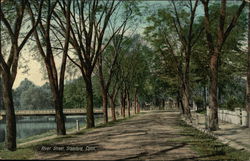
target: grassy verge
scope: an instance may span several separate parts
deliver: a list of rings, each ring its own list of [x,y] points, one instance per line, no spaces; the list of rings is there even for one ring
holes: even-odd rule
[[[40,134],[36,135],[21,139],[17,139],[17,144],[25,143],[31,141],[38,139],[47,137],[55,135],[56,131],[54,130],[48,130],[50,131]]]
[[[102,121],[97,121],[97,125],[96,127],[91,129],[87,129],[85,128],[76,133],[64,136],[59,136],[55,138],[26,145],[19,147],[16,151],[12,152],[7,150],[4,150],[3,144],[0,144],[0,158],[3,159],[11,159],[26,160],[34,157],[37,147],[37,146],[42,145],[50,145],[61,141],[65,139],[74,137],[76,135],[81,135],[86,133],[87,132],[97,128],[100,128],[113,126],[124,121],[132,118],[138,115],[144,114],[143,113],[142,111],[142,113],[134,115],[128,118],[129,117],[123,118],[119,118],[115,121],[111,121],[106,124],[102,123],[100,122]],[[54,131],[50,131],[48,132],[43,134],[30,137],[25,139],[19,140],[19,143],[23,143],[25,142],[34,140],[50,136],[54,135]],[[70,130],[74,130],[76,129],[72,129]],[[70,131],[69,129],[68,132]]]
[[[223,144],[218,141],[213,137],[202,132],[188,125],[184,122],[182,121],[178,122],[182,129],[182,133],[181,134],[186,136],[185,139],[180,140],[178,141],[186,143],[192,146],[190,148],[197,152],[198,156],[200,156],[196,159],[201,160],[214,160],[218,161],[222,160],[245,161],[250,159],[250,153],[245,151],[237,150],[232,148],[227,145]]]

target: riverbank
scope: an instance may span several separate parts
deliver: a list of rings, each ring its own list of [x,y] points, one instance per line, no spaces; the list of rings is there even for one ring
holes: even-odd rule
[[[87,129],[86,130],[85,125],[80,127],[80,129],[78,132],[75,127],[67,131],[67,135],[63,136],[58,136],[56,135],[54,130],[38,135],[33,136],[28,138],[18,140],[17,149],[17,151],[12,152],[5,150],[4,149],[4,143],[0,144],[0,159],[18,159],[23,160],[28,159],[33,156],[34,156],[36,149],[37,145],[48,144],[52,144],[64,139],[72,137],[72,135],[80,135],[97,128],[106,127],[112,126],[125,120],[130,119],[138,115],[140,114],[138,114],[134,114],[136,115],[131,115],[131,117],[130,118],[128,117],[124,118],[119,115],[116,121],[111,121],[106,124],[104,124],[102,119],[97,122],[96,121],[96,126],[95,128]],[[142,113],[144,112],[140,113],[141,114],[144,114]],[[111,120],[111,118],[108,119]]]
[[[17,129],[17,146],[24,145],[35,140],[41,140],[41,141],[45,138],[50,137],[48,138],[52,138],[57,137],[55,127],[56,129],[56,125],[54,121],[51,122],[44,125],[41,125],[40,122],[28,122],[28,123],[29,124],[25,125],[25,129],[22,128],[23,125],[18,128]],[[77,131],[76,122],[77,120],[81,130],[82,129],[85,128],[86,124],[85,125],[86,121],[80,116],[77,116],[79,117],[72,122],[72,120],[67,120],[65,125],[67,130],[67,134],[71,134]],[[103,118],[101,117],[96,117],[95,120],[96,125],[97,125],[103,122]],[[117,117],[118,119],[121,118],[119,111],[120,111],[120,108],[117,108]],[[3,150],[3,142],[0,142],[0,150]],[[40,126],[43,130],[40,132],[39,133],[40,129],[39,128]],[[109,116],[109,121],[113,119],[110,117]],[[109,110],[109,115],[111,117],[111,113]],[[22,130],[22,135],[21,133],[19,130]],[[49,125],[48,127],[48,124],[52,124],[54,125]],[[70,123],[70,127],[69,125]],[[0,129],[1,131],[1,127]],[[47,127],[47,131],[46,129]]]

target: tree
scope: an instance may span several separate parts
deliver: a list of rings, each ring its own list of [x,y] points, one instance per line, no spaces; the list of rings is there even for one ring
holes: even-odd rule
[[[89,1],[81,1],[77,0],[72,2],[74,7],[71,8],[71,17],[72,21],[70,28],[71,35],[70,36],[70,43],[75,50],[74,55],[76,57],[73,57],[68,54],[68,58],[78,67],[81,73],[85,83],[86,87],[87,114],[87,128],[91,128],[95,126],[94,120],[93,107],[93,93],[92,74],[97,62],[99,57],[103,52],[110,42],[114,36],[119,32],[126,21],[127,18],[118,25],[113,33],[107,32],[109,26],[111,25],[110,22],[112,16],[117,15],[116,11],[120,6],[124,2],[115,0],[109,1],[101,1],[97,0]],[[58,24],[63,24],[63,22],[59,20]],[[62,30],[64,30],[63,26],[61,25]]]
[[[3,110],[4,109],[3,104],[3,99],[2,86],[2,80],[0,76],[0,109]]]
[[[84,97],[85,86],[84,85],[82,82],[85,81],[81,78],[80,78],[73,80],[65,84],[64,101],[64,106],[68,108],[81,108],[85,107],[86,103],[86,101]]]
[[[122,35],[118,35],[113,38],[112,43],[113,43],[112,45],[113,51],[112,50],[112,49],[109,49],[109,53],[110,52],[114,52],[109,54],[109,58],[111,54],[111,60],[107,61],[108,60],[104,61],[105,62],[110,62],[110,66],[108,70],[107,75],[105,72],[107,78],[105,78],[104,72],[103,60],[106,58],[102,55],[100,55],[97,63],[98,67],[98,71],[100,83],[102,96],[102,104],[104,116],[104,122],[107,123],[108,121],[108,112],[107,108],[108,100],[108,90],[109,90],[112,78],[114,75],[115,66],[117,62],[117,58],[120,51],[120,47],[121,43],[123,40],[123,35],[125,32],[125,26],[124,24]],[[105,55],[107,55],[106,53]]]
[[[242,1],[241,5],[240,5],[230,22],[228,26],[226,26],[226,16],[227,16],[226,12],[226,8],[227,0],[221,0],[220,10],[219,17],[219,23],[217,27],[217,31],[216,35],[217,35],[216,39],[212,32],[211,25],[211,20],[209,10],[209,0],[201,0],[203,4],[204,8],[205,20],[204,22],[206,35],[208,49],[209,49],[210,60],[209,67],[210,77],[209,98],[209,107],[207,112],[208,114],[208,119],[207,126],[208,124],[208,129],[212,131],[218,129],[218,103],[217,98],[218,76],[218,60],[222,50],[224,44],[232,30],[235,26],[242,11],[245,6],[246,2]]]
[[[22,108],[20,101],[21,94],[27,90],[32,87],[35,87],[34,83],[30,81],[26,78],[22,81],[21,81],[20,85],[13,91],[14,104],[15,108]]]
[[[47,11],[42,13],[45,18],[40,20],[39,24],[34,33],[36,44],[39,52],[46,67],[49,81],[53,98],[55,111],[56,112],[55,116],[57,127],[57,135],[65,135],[66,133],[65,122],[63,112],[63,102],[64,84],[65,72],[66,68],[67,54],[69,46],[70,26],[70,14],[71,0],[64,1],[60,1],[56,0],[55,1],[47,0],[44,8]],[[64,45],[61,41],[62,37],[59,37],[57,31],[53,30],[54,28],[52,24],[56,21],[54,16],[53,18],[53,14],[55,14],[55,9],[57,8],[57,4],[60,4],[61,12],[65,13],[64,20],[61,16],[60,21],[61,21],[65,21],[66,25],[62,27],[64,27],[64,38],[65,36]],[[58,52],[58,47],[60,53],[62,50],[60,71],[58,71],[56,66],[55,59],[56,52]],[[32,18],[32,24],[35,25],[35,17],[32,11],[31,7],[29,7],[30,14]]]
[[[6,112],[6,133],[5,146],[8,150],[12,151],[16,151],[16,122],[14,106],[13,102],[12,89],[16,76],[17,72],[18,62],[20,55],[21,51],[25,44],[32,34],[38,23],[41,17],[41,9],[43,4],[43,0],[39,1],[39,3],[37,15],[37,19],[32,27],[27,29],[28,32],[24,34],[24,39],[21,38],[21,31],[24,27],[23,23],[25,15],[25,11],[28,0],[15,0],[13,1],[5,1],[0,3],[0,8],[1,36],[0,47],[1,45],[0,56],[0,73],[2,77],[3,91],[3,99],[4,105]],[[10,50],[4,54],[2,51],[2,36],[5,31],[8,33],[6,38],[8,40],[10,40]]]
[[[112,116],[112,120],[115,121],[116,119],[116,111],[115,109],[116,105],[115,103],[117,102],[115,102],[118,95],[119,89],[120,91],[119,80],[118,72],[119,71],[115,72],[113,79],[112,77],[112,82],[110,86],[110,88],[108,92],[109,99],[111,111]]]
[[[147,78],[149,74],[149,70],[148,66],[147,57],[148,50],[147,46],[143,43],[142,38],[138,35],[134,35],[122,44],[121,56],[119,59],[119,71],[118,75],[120,91],[121,111],[121,112],[124,118],[125,117],[125,113],[126,99],[127,99],[128,110],[128,114],[130,114],[130,110],[132,102],[131,99],[133,94],[134,100],[134,113],[138,113],[140,110],[140,104],[139,99],[142,94],[145,83]]]
[[[192,49],[194,45],[197,41],[199,37],[202,30],[202,29],[197,28],[195,32],[194,29],[194,24],[196,11],[198,4],[199,0],[195,0],[194,7],[192,1],[189,1],[189,5],[190,13],[188,22],[187,26],[188,30],[184,30],[182,25],[181,24],[178,12],[174,2],[172,0],[174,7],[175,15],[176,17],[174,21],[174,25],[177,32],[183,48],[184,52],[184,57],[185,61],[184,70],[183,74],[181,74],[182,78],[181,77],[182,85],[183,96],[184,114],[185,114],[187,118],[191,119],[191,114],[189,106],[190,94],[190,90],[189,83],[190,85],[189,78],[190,66],[190,62],[192,51]]]
[[[176,7],[176,2],[172,1],[172,7],[158,9],[156,13],[147,18],[148,22],[152,22],[152,25],[147,27],[145,31],[145,35],[149,37],[148,41],[151,41],[155,49],[160,52],[163,57],[163,61],[168,61],[169,58],[174,62],[173,66],[178,74],[180,84],[180,91],[182,98],[183,110],[185,117],[191,121],[191,114],[189,105],[190,95],[190,77],[189,79],[190,71],[190,63],[194,45],[196,44],[202,33],[203,29],[196,19],[196,10],[198,6],[198,0],[193,3],[192,1],[184,2],[179,2],[179,8]],[[176,34],[179,37],[175,37]]]
[[[136,40],[131,37],[125,36],[124,35],[127,29],[126,30],[126,25],[124,25],[122,31],[121,35],[119,34],[114,36],[113,40],[112,40],[110,45],[106,48],[104,56],[100,56],[98,63],[99,68],[98,69],[100,82],[106,91],[106,97],[109,97],[112,115],[112,119],[114,120],[116,119],[115,112],[115,102],[119,89],[122,94],[122,98],[121,103],[124,107],[125,105],[125,98],[127,98],[128,110],[128,114],[130,117],[130,109],[131,101],[129,96],[128,85],[127,85],[125,89],[123,89],[121,81],[122,81],[120,71],[121,73],[121,62],[123,61],[125,53],[127,52],[131,52],[130,47],[132,47],[132,41]],[[123,112],[122,113],[125,118],[125,114],[124,110],[125,108],[122,108]],[[108,90],[111,88],[113,90]],[[126,92],[127,96],[125,94]],[[123,92],[121,91],[124,90]]]
[[[223,49],[220,55],[218,62],[218,102],[218,106],[222,108],[227,108],[227,105],[230,105],[233,109],[233,104],[228,102],[233,99],[236,100],[232,102],[234,102],[238,107],[242,106],[243,100],[245,96],[242,93],[244,89],[241,84],[242,80],[239,78],[245,76],[246,66],[245,59],[246,61],[246,55],[243,50],[246,40],[246,14],[243,12],[239,18],[237,24],[228,37],[226,42],[223,46]],[[209,63],[210,57],[208,53],[207,48],[204,48],[204,44],[206,44],[206,37],[204,32],[199,40],[194,47],[193,56],[191,59],[191,71],[192,76],[191,78],[192,96],[193,100],[201,106],[200,110],[206,109],[206,107],[208,104],[208,97],[207,99],[208,92],[207,90],[209,86]],[[213,35],[216,35],[218,23],[217,19],[219,18],[220,12],[220,3],[212,3],[209,7],[210,17],[214,17],[211,21],[211,28]],[[235,10],[239,7],[233,3],[227,6],[227,24],[234,14]],[[199,20],[200,23],[204,24],[204,15]]]
[[[107,47],[103,54],[100,55],[98,60],[97,63],[98,69],[98,73],[100,81],[101,88],[102,98],[104,117],[104,122],[108,123],[107,109],[108,97],[108,93],[110,86],[112,78],[114,75],[116,69],[116,65],[118,58],[119,53],[120,54],[121,50],[121,46],[124,40],[124,36],[128,30],[132,30],[136,25],[135,25],[137,21],[137,15],[140,15],[140,11],[138,7],[136,2],[126,2],[124,8],[126,10],[125,15],[124,14],[125,19],[119,33],[115,34],[111,42]],[[121,18],[116,16],[115,18],[111,19],[110,25],[111,31],[109,31],[113,33],[117,32],[115,23]],[[123,12],[120,10],[116,11],[119,12]],[[133,22],[133,24],[129,23]],[[111,110],[114,111],[114,109]]]
[[[247,66],[247,94],[246,99],[247,97],[247,102],[246,109],[248,113],[247,116],[248,118],[247,123],[248,121],[248,126],[250,129],[250,2],[248,5],[248,46],[247,63],[248,61]]]
[[[21,93],[20,98],[20,104],[23,109],[35,110],[42,109],[47,109],[52,107],[52,101],[50,95],[49,96],[45,89],[41,87],[33,87],[31,86],[26,90]]]

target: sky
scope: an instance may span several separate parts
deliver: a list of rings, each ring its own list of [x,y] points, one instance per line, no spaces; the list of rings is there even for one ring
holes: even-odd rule
[[[20,82],[26,78],[33,82],[34,84],[40,86],[42,85],[47,81],[43,79],[43,74],[41,72],[41,63],[36,61],[37,60],[31,60],[34,58],[30,57],[30,61],[28,63],[29,71],[27,73],[23,73],[24,69],[20,68],[18,70],[16,79],[14,83],[13,88],[17,88],[19,86]]]

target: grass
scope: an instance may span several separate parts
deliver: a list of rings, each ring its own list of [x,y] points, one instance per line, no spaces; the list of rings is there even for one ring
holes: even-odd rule
[[[6,149],[0,150],[0,155],[1,159],[6,159],[11,160],[16,159],[21,160],[25,160],[33,158],[35,154],[36,150],[39,145],[44,145],[53,144],[67,138],[73,137],[71,135],[67,135],[65,136],[59,136],[55,138],[43,141],[37,142],[33,144],[30,144],[19,147],[18,148],[17,150],[12,152],[13,151],[4,150]],[[0,145],[3,147],[3,144]]]
[[[223,160],[244,161],[249,160],[250,158],[250,153],[245,151],[237,150],[232,148],[227,145],[223,144],[218,141],[213,137],[198,130],[188,125],[185,122],[181,121],[179,123],[182,129],[182,135],[185,135],[186,137],[185,139],[179,140],[177,140],[183,143],[183,142],[189,144],[194,151],[196,151],[199,157],[198,159],[201,160],[214,160],[218,161]]]
[[[21,139],[17,139],[17,144],[19,144],[31,141],[42,138],[47,137],[54,135],[55,135],[55,132],[57,131],[53,130],[48,130],[50,131],[40,134],[36,135]]]
[[[86,133],[87,132],[97,128],[109,127],[122,122],[126,120],[130,119],[138,115],[144,114],[144,112],[139,113],[141,114],[132,115],[131,117],[121,118],[119,118],[115,121],[111,121],[106,124],[102,123],[101,123],[100,119],[98,122],[97,120],[97,125],[95,128],[87,129],[85,128],[73,134],[63,136],[59,136],[55,138],[43,141],[37,142],[32,144],[28,144],[20,147],[15,151],[9,151],[4,149],[4,143],[0,144],[0,158],[3,159],[8,159],[13,160],[11,159],[25,160],[33,158],[35,155],[36,150],[38,146],[43,145],[50,145],[61,141],[65,139],[74,137],[76,135],[81,135]],[[23,139],[18,140],[18,143],[23,143],[34,140],[50,136],[54,135],[55,131],[53,130],[49,131],[49,132],[34,136]],[[76,129],[71,129],[67,132],[72,131]]]

